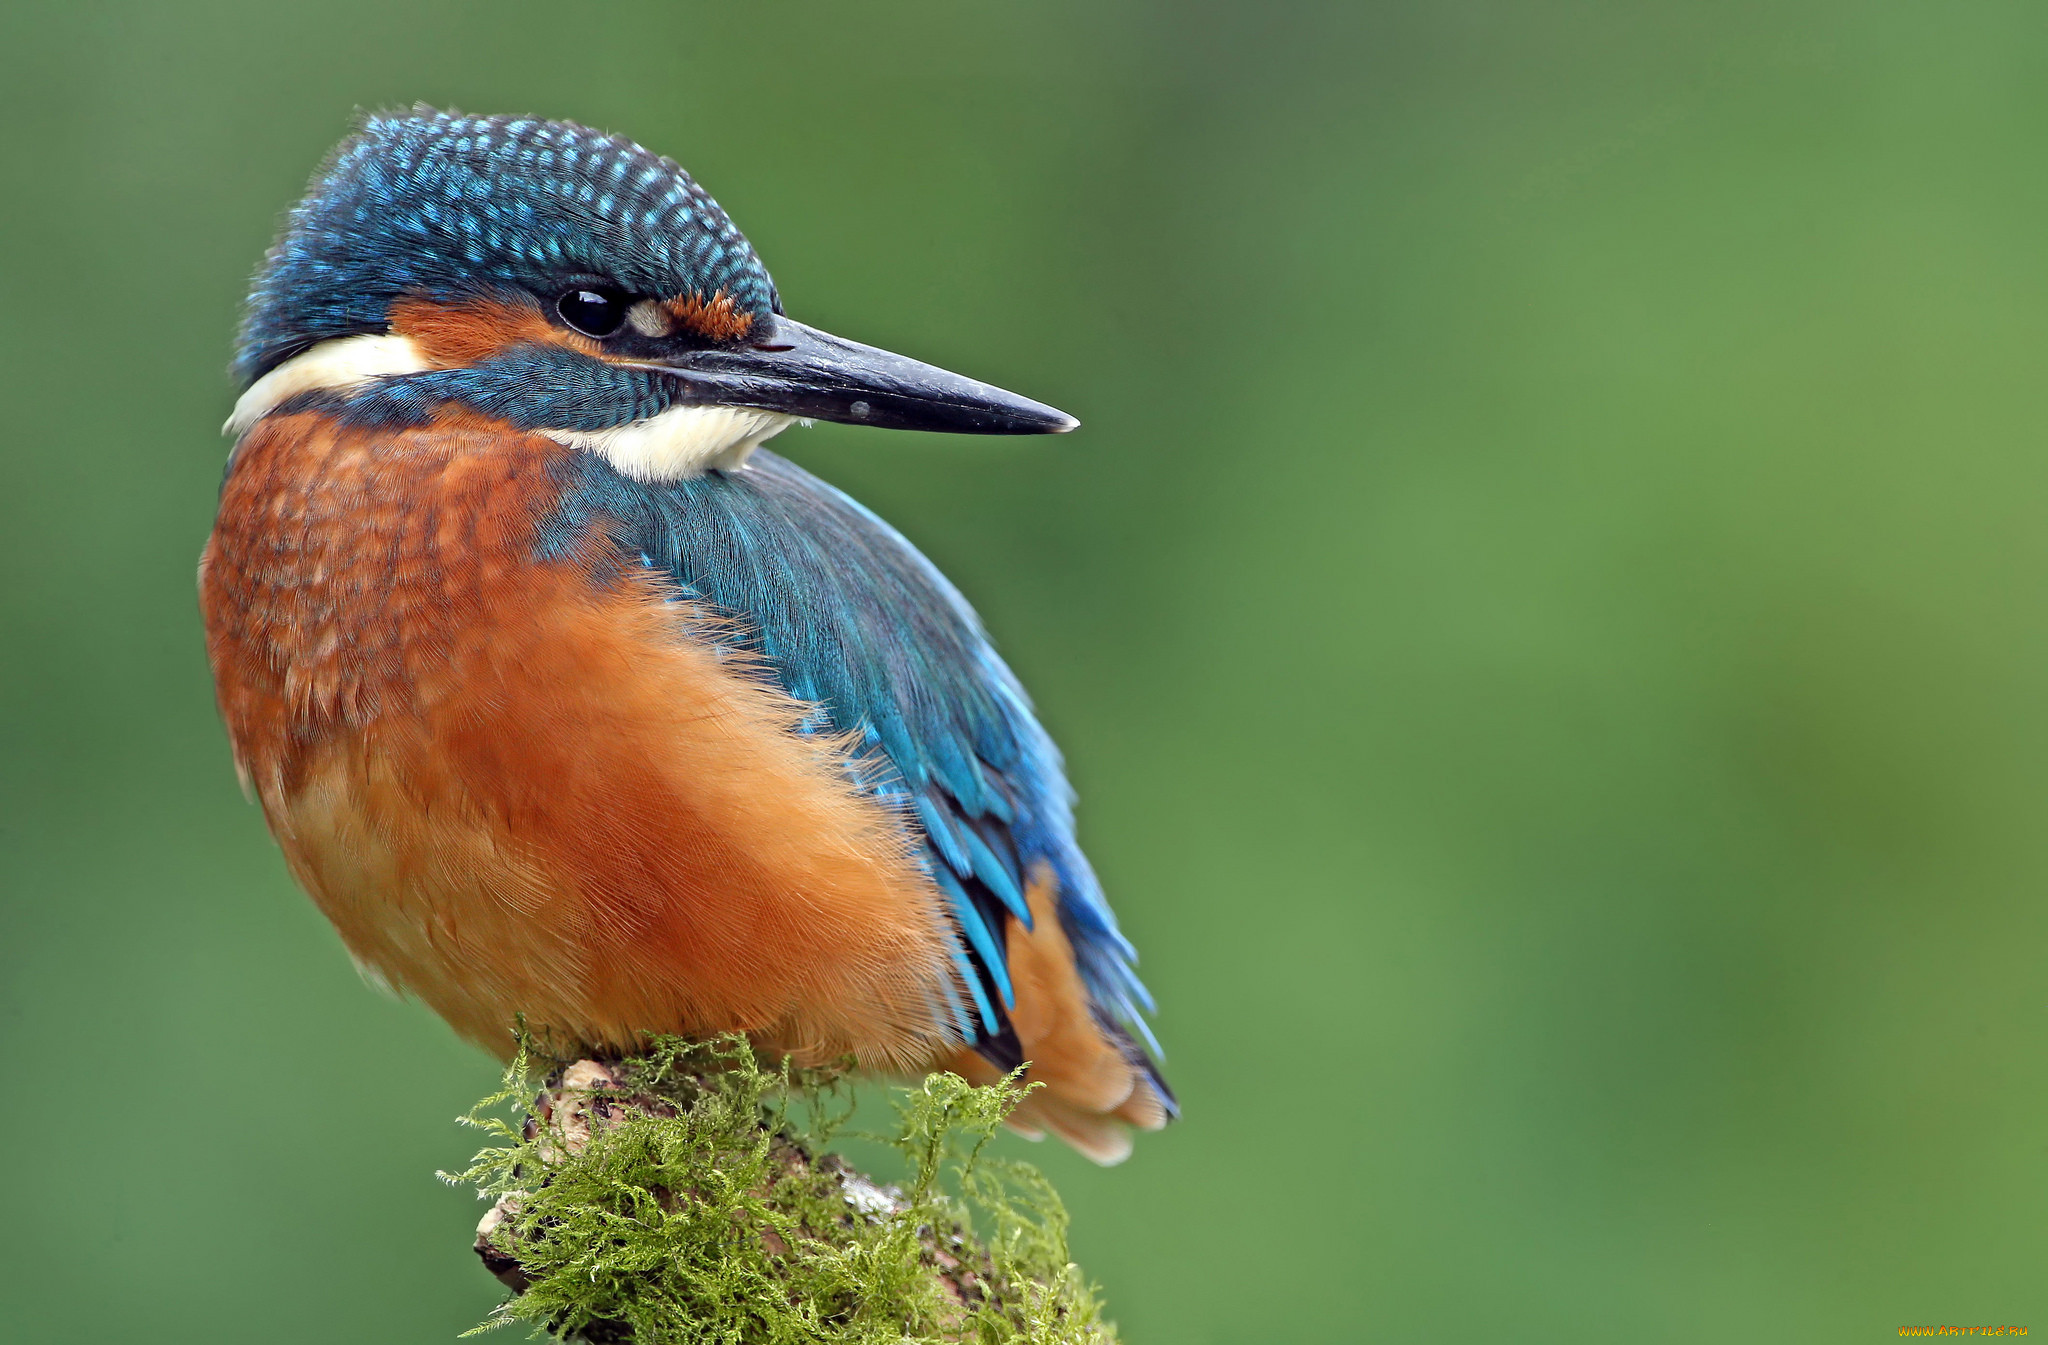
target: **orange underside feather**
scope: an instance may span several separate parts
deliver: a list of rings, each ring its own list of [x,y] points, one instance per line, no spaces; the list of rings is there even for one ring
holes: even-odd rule
[[[541,564],[530,553],[548,456],[568,451],[536,437],[441,429],[362,436],[302,416],[265,423],[244,442],[202,570],[202,595],[222,709],[239,759],[295,872],[364,965],[425,1000],[470,1039],[504,1052],[515,1014],[564,1045],[629,1048],[641,1031],[747,1031],[765,1046],[821,1062],[851,1052],[871,1067],[919,1068],[945,1049],[943,1000],[954,990],[940,897],[916,865],[899,819],[854,787],[844,745],[791,732],[808,708],[689,632],[700,618],[688,604],[665,602],[652,574],[630,573],[600,588],[583,558]]]
[[[852,1054],[866,1067],[906,1073],[942,1064],[981,1081],[994,1072],[941,1028],[958,985],[941,894],[915,861],[907,820],[862,791],[848,744],[794,731],[809,709],[711,639],[714,619],[674,596],[653,573],[617,566],[588,539],[585,554],[544,562],[532,550],[558,444],[501,427],[346,431],[308,413],[263,421],[242,443],[201,568],[201,593],[221,707],[237,757],[295,874],[366,969],[424,1000],[466,1037],[503,1055],[516,1017],[558,1049],[631,1050],[644,1032],[744,1031],[765,1048],[817,1063]],[[1126,1047],[1097,1026],[1060,924],[1048,874],[1029,884],[1036,932],[1009,925],[1015,1027],[1039,1089],[1015,1117],[1020,1130],[1051,1130],[1103,1162],[1129,1152],[1127,1125],[1156,1129],[1166,1112]]]

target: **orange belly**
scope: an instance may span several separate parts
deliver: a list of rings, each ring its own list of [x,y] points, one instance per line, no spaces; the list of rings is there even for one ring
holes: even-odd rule
[[[616,564],[597,537],[558,561],[533,553],[559,447],[539,437],[456,429],[349,431],[304,414],[267,420],[242,443],[201,568],[202,601],[221,706],[238,762],[297,876],[367,970],[425,1000],[465,1036],[503,1054],[515,1016],[559,1048],[629,1049],[642,1031],[745,1031],[765,1047],[816,1062],[850,1054],[871,1068],[922,1069],[948,1053],[949,1005],[960,995],[940,896],[915,863],[902,820],[861,790],[845,743],[793,731],[809,708],[704,637],[714,618],[665,597],[654,575]]]

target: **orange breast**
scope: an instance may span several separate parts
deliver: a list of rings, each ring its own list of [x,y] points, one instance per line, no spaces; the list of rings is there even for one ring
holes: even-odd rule
[[[201,568],[202,601],[221,708],[241,767],[298,877],[366,968],[426,1001],[468,1038],[504,1053],[515,1015],[562,1047],[629,1048],[639,1031],[746,1031],[764,1046],[816,1061],[851,1053],[871,1068],[922,1068],[945,1053],[946,1004],[958,993],[939,895],[914,862],[900,819],[854,787],[846,745],[792,731],[808,708],[704,638],[710,617],[665,597],[654,575],[617,564],[595,537],[563,560],[535,557],[535,529],[551,504],[551,465],[567,450],[537,436],[456,429],[357,431],[305,415],[268,419],[242,443]]]

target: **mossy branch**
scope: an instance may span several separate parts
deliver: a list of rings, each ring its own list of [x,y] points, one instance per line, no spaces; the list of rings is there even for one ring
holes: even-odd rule
[[[656,1038],[642,1057],[558,1065],[538,1084],[525,1051],[509,1068],[502,1089],[462,1119],[492,1138],[464,1172],[440,1175],[496,1202],[479,1227],[475,1250],[512,1293],[475,1332],[522,1322],[564,1339],[603,1343],[939,1343],[1089,1345],[1115,1340],[1090,1285],[1067,1257],[1067,1216],[1052,1186],[1031,1166],[987,1157],[983,1148],[1023,1094],[1013,1081],[979,1089],[950,1074],[932,1074],[918,1087],[895,1089],[896,1125],[883,1139],[909,1166],[903,1186],[882,1186],[824,1150],[853,1115],[839,1072],[763,1067],[740,1038],[708,1043]]]

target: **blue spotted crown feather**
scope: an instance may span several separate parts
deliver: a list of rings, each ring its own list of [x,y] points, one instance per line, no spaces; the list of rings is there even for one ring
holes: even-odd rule
[[[751,246],[713,199],[672,159],[579,125],[528,118],[462,116],[422,108],[403,115],[372,115],[319,172],[260,271],[251,293],[232,369],[245,384],[322,339],[385,330],[390,303],[407,294],[455,301],[488,284],[534,285],[579,275],[602,274],[641,294],[725,294],[738,310],[755,315],[780,310],[773,282]]]

